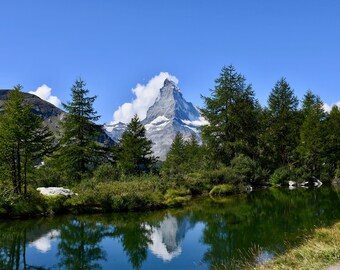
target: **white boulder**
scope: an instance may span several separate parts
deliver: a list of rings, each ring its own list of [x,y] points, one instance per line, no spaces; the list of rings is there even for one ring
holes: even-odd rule
[[[36,189],[43,195],[46,196],[52,196],[61,195],[69,197],[71,197],[77,194],[70,190],[62,187],[40,187]]]

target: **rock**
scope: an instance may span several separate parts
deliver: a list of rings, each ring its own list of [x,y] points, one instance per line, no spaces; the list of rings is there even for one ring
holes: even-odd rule
[[[314,183],[315,188],[316,187],[320,187],[323,183],[318,179],[314,177],[314,178],[316,181]]]
[[[305,182],[298,183],[298,186],[305,187],[307,185],[308,185],[309,182],[307,181],[303,181]]]
[[[247,185],[246,188],[247,193],[248,192],[252,192],[253,191],[253,187],[251,185]]]
[[[40,187],[36,189],[43,195],[46,196],[53,196],[62,195],[67,197],[71,197],[77,194],[70,190],[62,187]]]
[[[288,183],[290,187],[295,186],[296,186],[296,182],[292,181],[289,181]]]

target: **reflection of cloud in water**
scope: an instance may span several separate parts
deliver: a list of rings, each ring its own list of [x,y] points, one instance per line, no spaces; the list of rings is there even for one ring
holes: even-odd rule
[[[179,223],[177,219],[169,214],[165,218],[157,227],[151,227],[147,225],[148,229],[152,232],[150,237],[153,242],[149,244],[149,248],[153,254],[165,261],[171,261],[175,257],[181,254],[182,250],[180,246],[184,238],[187,231],[194,226],[186,219]]]
[[[51,242],[61,235],[59,230],[52,230],[46,234],[42,236],[38,239],[34,241],[29,244],[30,247],[34,247],[42,253],[44,253],[48,252],[51,248]]]
[[[273,259],[274,255],[268,251],[264,251],[260,254],[259,254],[256,260],[258,264],[263,265],[267,262]]]

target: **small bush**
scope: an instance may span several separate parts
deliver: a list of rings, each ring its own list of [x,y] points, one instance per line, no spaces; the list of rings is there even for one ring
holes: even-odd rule
[[[7,207],[7,214],[11,215],[12,216],[33,216],[41,214],[46,213],[46,212],[48,208],[45,198],[43,198],[45,197],[35,190],[30,190],[24,195],[20,195],[16,196],[15,201],[11,205]]]
[[[212,185],[210,182],[210,181],[203,177],[203,174],[199,173],[190,173],[192,174],[188,174],[184,181],[185,185],[190,191],[193,195],[205,193],[210,191],[212,187]]]
[[[94,175],[93,177],[96,182],[105,182],[116,181],[120,180],[121,174],[120,170],[116,167],[110,164],[106,163],[101,165],[95,170]]]
[[[288,181],[291,180],[291,173],[288,167],[283,167],[276,169],[272,175],[270,177],[270,182],[275,185],[281,185],[288,184]]]
[[[233,184],[242,181],[242,179],[239,174],[237,174],[235,170],[233,168],[229,167],[221,167],[220,169],[209,171],[203,173],[203,177],[209,181],[212,185],[227,183]]]
[[[45,196],[45,198],[44,198],[47,205],[47,213],[52,214],[56,214],[67,213],[68,211],[65,205],[66,200],[68,200],[68,198],[62,195],[57,195],[55,196]]]
[[[237,192],[237,188],[235,186],[228,184],[221,184],[223,185],[218,185],[214,187],[213,188],[209,193],[209,194],[213,196],[217,196],[233,194]]]

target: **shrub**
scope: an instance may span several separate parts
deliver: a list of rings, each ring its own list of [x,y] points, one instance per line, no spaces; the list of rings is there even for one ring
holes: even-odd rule
[[[232,184],[237,183],[241,181],[240,175],[236,173],[236,172],[233,168],[229,167],[222,167],[220,168],[215,170],[209,171],[203,173],[203,177],[209,181],[210,183],[214,185],[219,184],[228,183]]]
[[[233,194],[237,192],[237,188],[235,186],[228,184],[221,184],[223,185],[218,185],[214,187],[213,188],[209,193],[209,194],[213,196],[217,196]]]
[[[45,197],[35,190],[30,190],[24,195],[18,195],[15,199],[15,200],[7,209],[7,214],[14,216],[33,216],[46,213],[46,212],[48,208],[45,198],[43,198]]]
[[[116,167],[111,164],[106,163],[101,165],[95,170],[94,175],[93,177],[96,182],[105,182],[116,181],[120,180],[121,174],[120,170]]]
[[[192,173],[187,175],[184,182],[185,183],[185,187],[187,187],[193,195],[200,194],[207,192],[209,192],[212,186],[212,185],[209,180],[210,179],[204,178],[204,177],[202,173],[199,173],[195,172],[197,173]]]
[[[272,175],[270,177],[270,182],[275,185],[280,185],[287,184],[290,179],[291,181],[291,175],[290,171],[288,167],[281,167],[277,169],[276,169]]]

